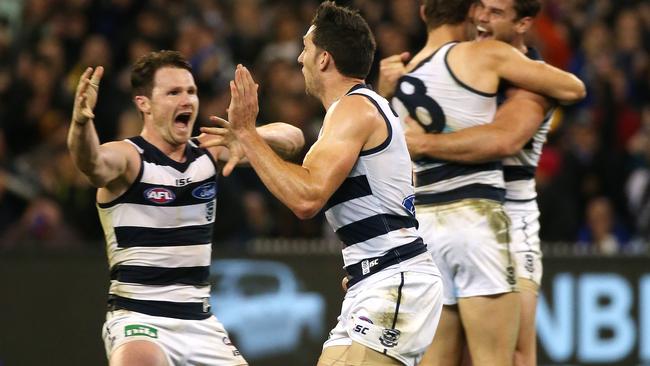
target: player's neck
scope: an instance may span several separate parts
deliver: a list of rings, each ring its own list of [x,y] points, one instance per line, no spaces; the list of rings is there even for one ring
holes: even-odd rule
[[[154,133],[145,127],[142,131],[140,135],[150,144],[154,146],[168,157],[173,160],[179,162],[184,162],[186,158],[185,154],[186,144],[174,144],[170,143],[163,138],[160,134]]]
[[[325,109],[328,110],[332,104],[339,100],[343,96],[355,85],[365,83],[364,79],[341,77],[336,80],[332,80],[330,83],[326,84],[320,97],[320,99]]]
[[[517,35],[510,43],[511,45],[521,52],[525,54],[527,53],[528,49],[525,43],[524,35]]]
[[[429,50],[432,52],[436,50],[445,44],[451,42],[456,41],[460,42],[466,40],[466,27],[465,23],[462,23],[458,25],[443,25],[428,32],[427,41],[423,49]]]

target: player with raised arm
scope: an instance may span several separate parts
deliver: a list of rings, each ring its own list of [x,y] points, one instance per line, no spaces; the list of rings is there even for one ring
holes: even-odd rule
[[[176,51],[162,51],[145,54],[133,67],[131,79],[135,103],[145,123],[140,135],[128,139],[100,144],[92,121],[104,67],[87,68],[78,83],[72,119],[68,135],[68,147],[77,166],[97,189],[97,208],[105,234],[110,272],[110,282],[107,319],[103,327],[103,337],[109,363],[114,366],[133,365],[247,365],[246,361],[228,339],[228,333],[210,311],[208,274],[211,258],[211,242],[216,210],[217,177],[226,160],[229,168],[243,161],[242,150],[232,141],[226,141],[230,148],[221,147],[201,148],[189,138],[200,106],[190,64]],[[290,154],[297,153],[304,143],[301,131],[293,126],[279,123],[257,128],[260,135],[278,150]]]

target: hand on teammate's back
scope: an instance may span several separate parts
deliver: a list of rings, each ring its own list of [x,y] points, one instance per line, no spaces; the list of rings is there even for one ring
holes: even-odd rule
[[[386,98],[387,98],[393,95],[398,79],[406,73],[406,64],[410,57],[410,52],[403,52],[403,53],[390,56],[385,58],[380,61],[380,72],[377,89],[379,94]]]

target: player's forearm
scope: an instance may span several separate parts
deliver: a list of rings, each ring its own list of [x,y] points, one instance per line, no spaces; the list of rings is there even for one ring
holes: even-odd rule
[[[506,149],[505,143],[501,141],[503,138],[502,133],[494,128],[489,128],[486,126],[478,126],[456,132],[443,134],[429,134],[423,135],[413,142],[409,141],[410,150],[415,152],[420,151],[422,155],[427,157],[463,163],[475,163],[498,160],[510,155],[510,150]]]
[[[554,67],[547,64],[540,64],[540,67],[544,70],[539,74],[543,75],[544,84],[543,85],[544,89],[543,94],[555,99],[564,104],[570,104],[575,103],[583,99],[586,95],[586,89],[584,83],[574,75]]]
[[[489,56],[485,58],[490,64],[487,68],[494,68],[500,78],[504,78],[520,88],[550,97],[564,103],[574,103],[584,98],[586,94],[584,83],[572,74],[542,62],[531,60],[511,46],[498,42],[486,42],[479,47],[479,51],[485,51]]]
[[[94,127],[93,121],[91,120],[83,124],[81,124],[71,121],[67,139],[67,145],[75,163],[80,170],[88,177],[92,177],[97,170],[100,143]]]
[[[302,131],[296,127],[286,123],[276,122],[259,127],[256,129],[258,133],[266,143],[270,146],[272,150],[285,159],[290,159],[296,156],[302,149],[305,143]]]
[[[309,171],[301,166],[284,161],[277,155],[257,132],[248,131],[237,133],[238,137],[250,164],[262,181],[272,194],[293,211],[299,218],[304,219],[312,217],[319,211],[322,205],[318,198],[318,188],[309,175]]]

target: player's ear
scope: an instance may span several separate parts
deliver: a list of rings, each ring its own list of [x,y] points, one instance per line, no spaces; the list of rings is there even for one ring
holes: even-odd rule
[[[330,64],[331,63],[333,63],[333,59],[330,53],[326,51],[322,51],[319,57],[319,67],[320,71],[325,71]]]
[[[139,95],[134,97],[134,102],[139,111],[145,114],[149,113],[151,108],[150,99],[145,96]]]
[[[523,17],[517,21],[516,26],[515,24],[515,29],[518,34],[523,34],[527,32],[532,26],[533,22],[533,18],[531,17]]]

